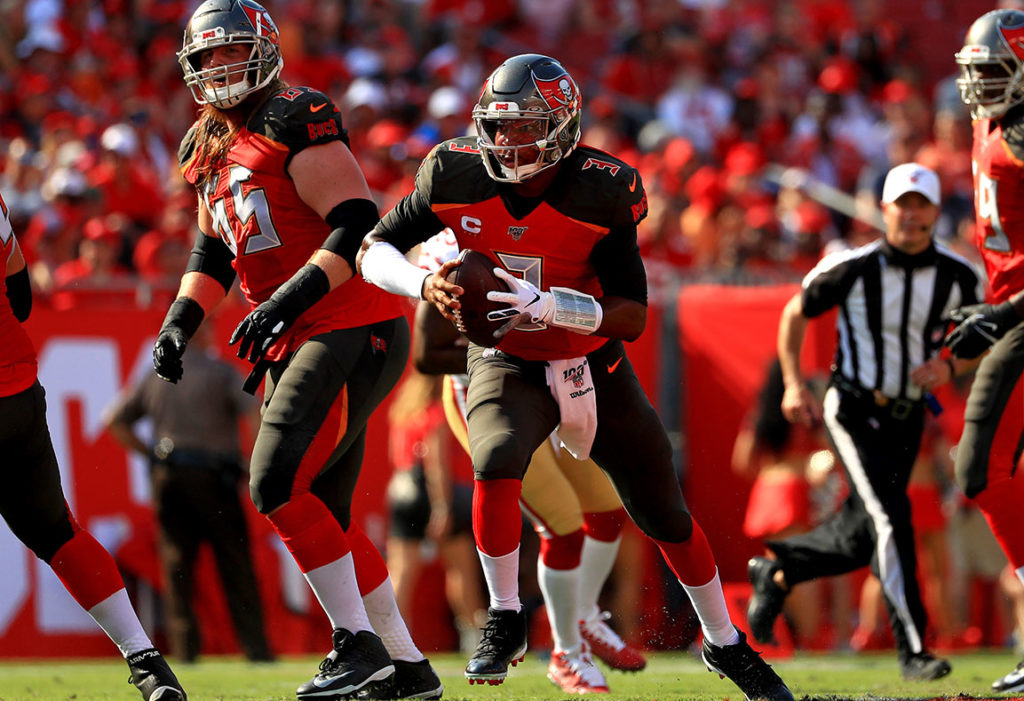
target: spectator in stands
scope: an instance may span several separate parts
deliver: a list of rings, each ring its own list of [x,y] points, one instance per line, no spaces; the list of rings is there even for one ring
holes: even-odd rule
[[[154,227],[158,215],[163,206],[162,186],[157,175],[144,161],[137,158],[139,151],[139,138],[134,128],[128,123],[119,123],[106,128],[103,132],[100,140],[102,151],[100,160],[88,173],[90,184],[101,193],[104,211],[123,214],[136,230],[145,230]],[[132,231],[133,239],[139,231]]]
[[[124,241],[129,229],[129,223],[125,217],[115,214],[111,214],[104,217],[93,217],[83,224],[78,258],[59,266],[54,273],[54,286],[51,302],[54,308],[65,309],[84,306],[100,306],[110,304],[131,304],[134,300],[134,281],[129,275],[129,270],[118,262]]]

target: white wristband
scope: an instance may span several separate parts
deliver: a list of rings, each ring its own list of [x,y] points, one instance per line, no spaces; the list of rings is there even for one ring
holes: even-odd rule
[[[431,273],[409,262],[403,254],[391,244],[383,241],[377,241],[370,246],[363,255],[361,266],[362,275],[366,280],[390,293],[421,299],[424,281]]]
[[[582,334],[593,334],[599,327],[603,318],[603,309],[593,296],[569,288],[559,287],[550,287],[549,292],[553,295],[555,311],[548,323]]]

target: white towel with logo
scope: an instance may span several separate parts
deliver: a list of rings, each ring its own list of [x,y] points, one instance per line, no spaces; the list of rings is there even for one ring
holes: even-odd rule
[[[556,431],[563,446],[578,460],[588,459],[597,428],[596,405],[596,392],[587,357],[573,358],[547,361],[546,377],[548,385],[559,407],[560,413],[560,423]]]

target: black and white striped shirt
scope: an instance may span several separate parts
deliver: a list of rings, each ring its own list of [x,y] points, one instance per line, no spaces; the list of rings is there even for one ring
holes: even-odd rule
[[[826,255],[802,282],[802,313],[811,319],[836,306],[839,310],[837,322],[838,341],[833,370],[850,382],[869,390],[878,390],[888,397],[913,400],[921,399],[924,391],[909,380],[910,370],[936,355],[942,346],[946,324],[940,320],[944,313],[959,306],[976,303],[983,298],[982,281],[968,261],[940,244],[934,244],[922,253],[911,255],[901,252],[882,239],[856,249]]]

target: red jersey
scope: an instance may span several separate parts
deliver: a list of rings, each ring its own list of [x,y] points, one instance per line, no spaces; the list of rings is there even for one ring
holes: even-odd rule
[[[6,274],[0,277],[0,396],[10,396],[26,390],[34,384],[37,376],[37,356],[31,340],[14,314],[6,293]],[[10,222],[8,208],[0,196],[0,210],[2,217],[0,224],[0,258],[4,263],[4,270],[18,245]]]
[[[571,288],[600,298],[606,294],[629,298],[646,304],[646,282],[636,238],[636,225],[647,213],[646,196],[637,170],[611,155],[584,145],[577,148],[560,164],[558,175],[540,199],[519,198],[510,187],[488,177],[474,137],[462,137],[441,143],[425,158],[417,174],[416,189],[387,214],[376,228],[377,234],[403,251],[446,227],[452,229],[460,249],[473,249],[488,255],[500,266],[544,291],[556,286]],[[550,360],[583,356],[601,347],[608,338],[579,334],[563,328],[541,324],[522,324],[506,335],[496,347],[526,360]]]
[[[301,199],[287,170],[291,158],[306,147],[338,140],[348,143],[339,111],[327,96],[309,88],[285,88],[261,105],[250,117],[230,146],[225,161],[217,165],[215,173],[198,188],[212,219],[214,229],[234,254],[233,267],[238,275],[243,295],[253,308],[270,298],[273,292],[307,262],[310,256],[321,247],[331,230],[324,220]],[[265,355],[270,360],[279,360],[314,335],[341,328],[352,328],[402,316],[400,300],[355,276],[310,307]],[[184,139],[178,156],[183,174],[188,183],[196,185],[201,166],[195,141],[197,128],[194,124]]]
[[[986,119],[973,122],[972,168],[974,179],[976,217],[976,244],[984,259],[990,287],[989,301],[997,303],[1007,300],[1013,293],[1024,288],[1024,160],[1018,154],[1024,154],[1024,111],[1013,110],[998,121]]]

